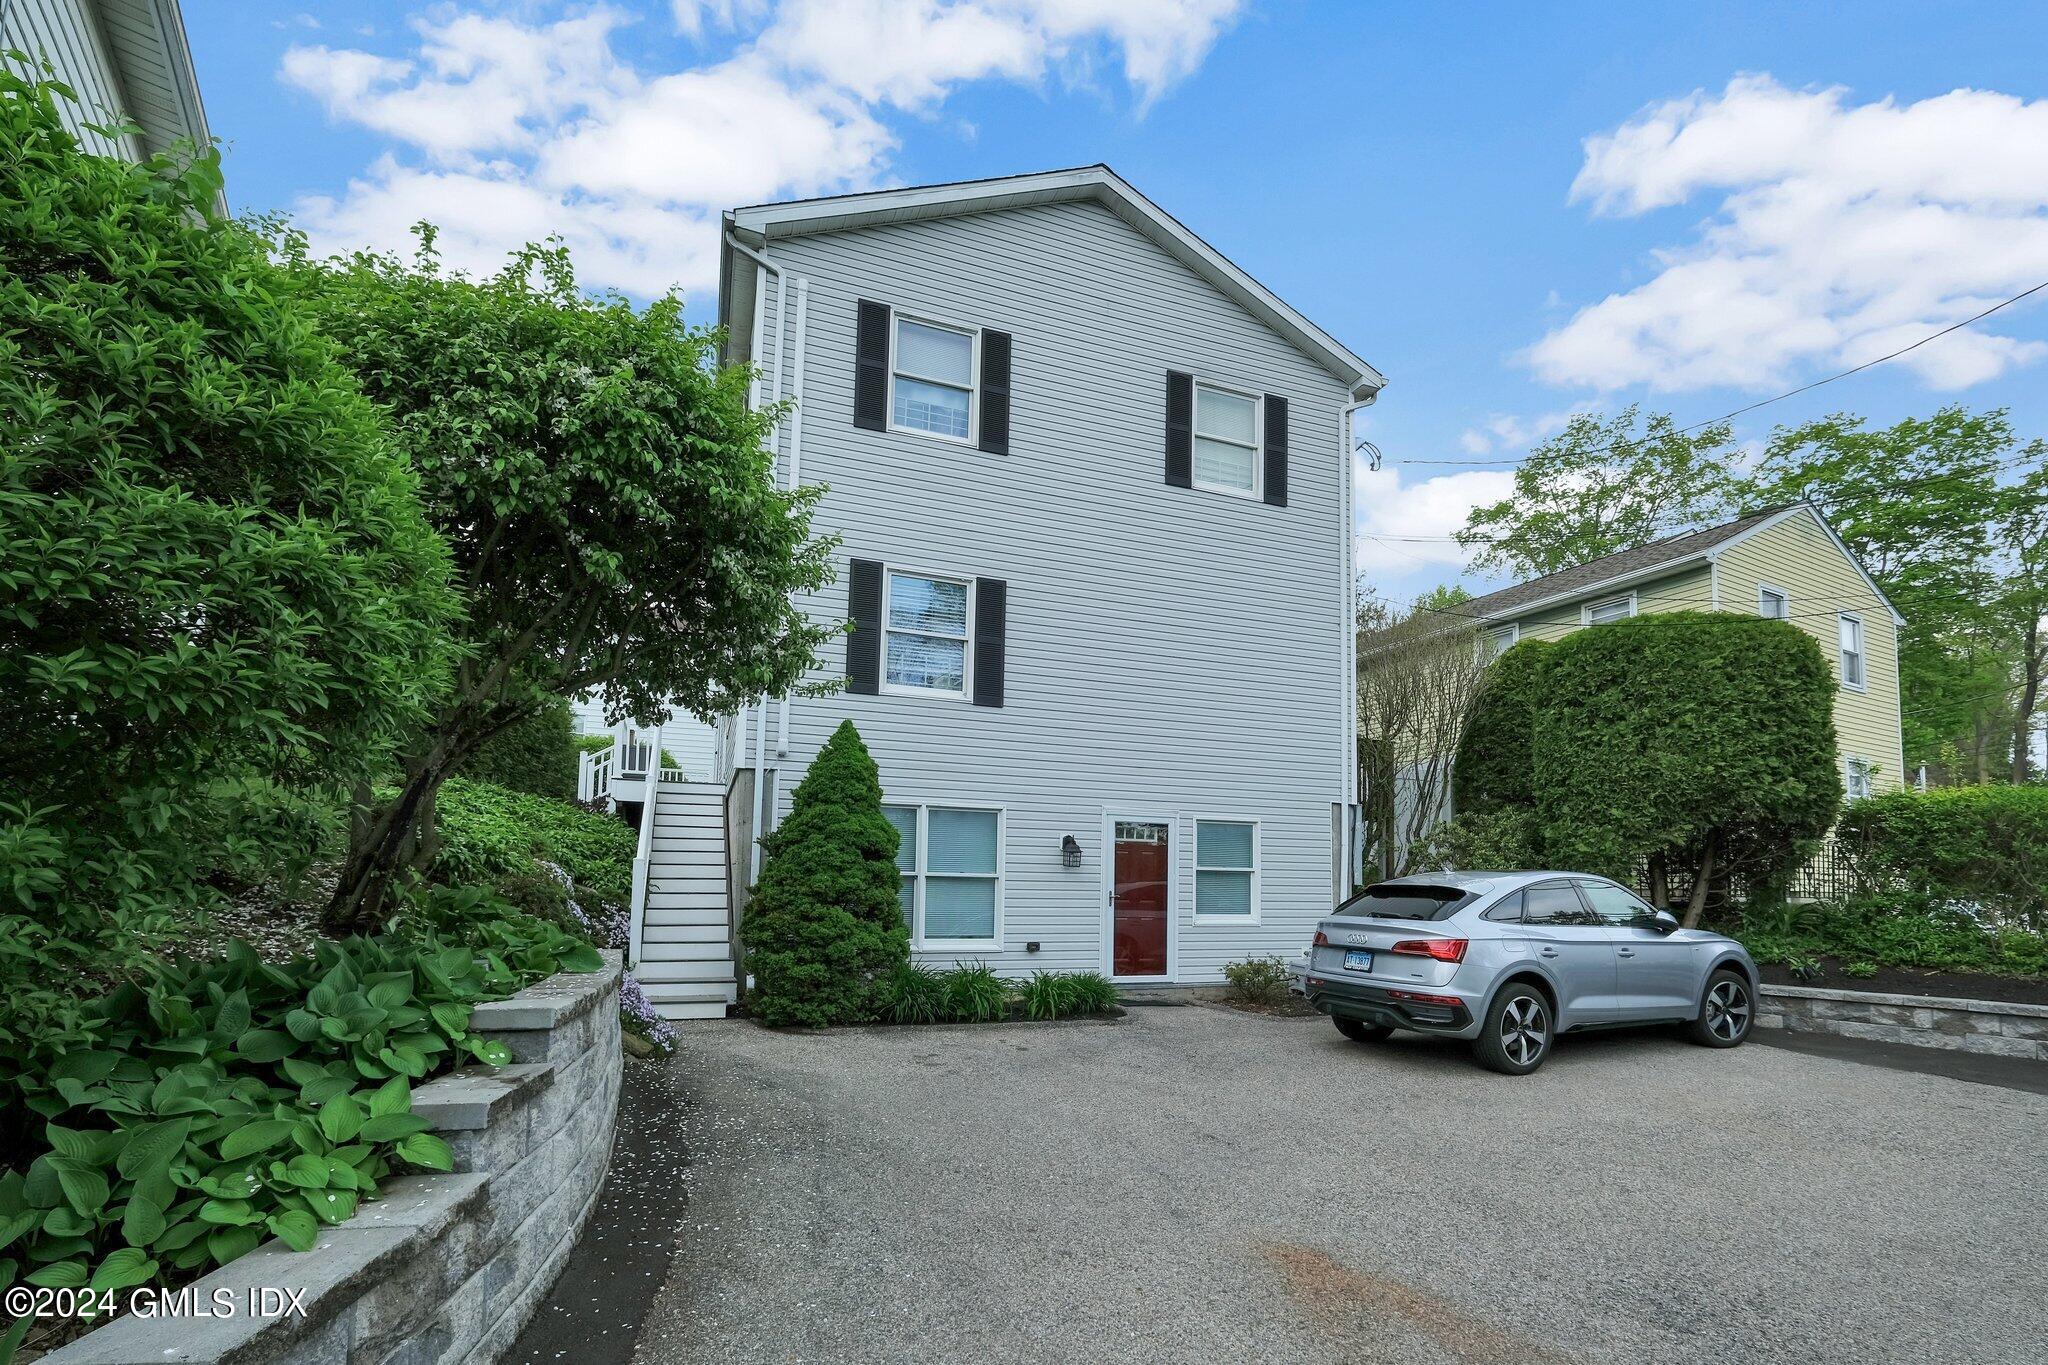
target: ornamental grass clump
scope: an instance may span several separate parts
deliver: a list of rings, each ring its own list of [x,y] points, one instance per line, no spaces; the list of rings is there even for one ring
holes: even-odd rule
[[[747,1005],[762,1022],[774,1026],[816,1027],[869,1021],[882,1016],[888,983],[909,959],[909,942],[899,900],[898,833],[882,813],[880,781],[875,765],[853,724],[843,721],[821,750],[794,792],[789,816],[762,841],[765,862],[743,916],[741,934],[754,984]]]

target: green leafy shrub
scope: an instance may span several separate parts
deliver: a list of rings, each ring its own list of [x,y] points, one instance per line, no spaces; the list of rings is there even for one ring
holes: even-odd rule
[[[220,160],[213,150],[153,157],[141,165],[85,152],[63,125],[70,92],[0,71],[0,868],[0,1052],[16,1053],[77,1025],[79,1004],[188,923],[215,871],[236,878],[272,852],[295,857],[301,829],[215,807],[239,783],[339,791],[378,772],[394,745],[427,723],[456,615],[447,548],[423,518],[415,477],[351,374],[297,311],[260,242],[215,212]]]
[[[1080,1015],[1109,1013],[1117,1007],[1118,997],[1114,984],[1101,974],[1094,972],[1079,972],[1065,975],[1071,1012]]]
[[[948,1018],[961,1022],[991,1022],[1004,1019],[1009,1003],[1009,992],[1005,982],[984,963],[959,965],[940,975],[946,995]]]
[[[1842,974],[1847,977],[1855,979],[1869,979],[1875,977],[1879,970],[1877,964],[1866,960],[1859,960],[1844,964],[1842,968]]]
[[[1461,814],[1492,812],[1505,808],[1528,808],[1535,804],[1532,746],[1536,714],[1545,701],[1544,670],[1552,643],[1531,638],[1508,649],[1489,668],[1457,749],[1453,777],[1453,808]]]
[[[940,1022],[949,1018],[949,1004],[945,984],[936,971],[921,964],[905,962],[897,966],[888,979],[883,992],[883,1016],[898,1024],[927,1024]]]
[[[1650,615],[1577,632],[1552,646],[1543,661],[1542,703],[1535,710],[1531,755],[1539,845],[1554,865],[1626,878],[1641,857],[1692,871],[1695,896],[1686,920],[1696,924],[1715,878],[1734,873],[1766,886],[1799,865],[1834,821],[1842,800],[1832,713],[1837,687],[1814,638],[1790,622],[1726,613],[1676,612]]]
[[[898,833],[882,813],[880,777],[853,724],[843,721],[821,749],[793,794],[790,815],[764,839],[763,869],[743,916],[741,931],[755,985],[748,1004],[765,1024],[816,1027],[878,1018],[897,968],[908,962],[908,937],[899,902]]]
[[[1249,1003],[1271,1005],[1285,1002],[1289,992],[1289,977],[1282,959],[1276,956],[1250,958],[1225,965],[1222,970],[1224,977],[1238,997]]]
[[[1040,971],[1034,971],[1017,992],[1024,1016],[1029,1019],[1043,1021],[1057,1019],[1075,1012],[1074,991],[1070,979],[1059,974]]]
[[[2048,930],[2048,786],[1958,787],[1887,793],[1851,805],[1844,813],[1837,839],[1861,879],[1872,887],[1897,888],[1937,901],[1976,904],[2001,919],[2035,930]]]
[[[1759,961],[1788,965],[1828,957],[1875,966],[1945,972],[2017,976],[2048,976],[2048,935],[2018,928],[1988,926],[1966,913],[1910,894],[1896,893],[1859,896],[1839,907],[1750,907],[1730,930]]]
[[[489,738],[462,766],[462,773],[471,779],[530,794],[567,802],[576,798],[579,748],[574,734],[572,708],[566,698],[550,697],[537,704],[540,709]]]
[[[1536,846],[1536,815],[1532,808],[1500,807],[1479,811],[1463,811],[1432,829],[1412,861],[1417,869],[1512,870],[1541,867],[1545,863]]]
[[[347,1221],[394,1168],[452,1169],[449,1148],[410,1112],[413,1083],[467,1059],[502,1065],[511,1059],[503,1045],[469,1032],[472,1008],[556,969],[591,970],[602,964],[585,945],[562,945],[547,925],[515,917],[478,931],[481,949],[421,937],[323,942],[314,957],[282,966],[263,963],[247,944],[235,941],[218,960],[194,965],[163,963],[143,982],[124,985],[91,1007],[82,1038],[17,1075],[12,1101],[38,1118],[46,1146],[21,1169],[0,1177],[0,1282],[119,1290],[158,1279],[178,1279],[233,1260],[274,1235],[299,1251],[311,1247],[321,1225]]]
[[[442,846],[428,874],[444,884],[503,886],[524,905],[537,909],[531,896],[522,896],[516,887],[519,880],[548,878],[543,862],[556,864],[569,874],[579,896],[621,903],[630,900],[632,868],[638,845],[637,831],[621,820],[565,802],[466,779],[450,780],[439,797],[439,830]]]

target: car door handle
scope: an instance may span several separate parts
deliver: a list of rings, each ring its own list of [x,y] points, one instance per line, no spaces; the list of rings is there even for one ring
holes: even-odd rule
[[[1547,957],[1555,957],[1559,955],[1559,950],[1554,947],[1544,947],[1539,949],[1540,955]]]
[[[1636,955],[1635,950],[1628,948],[1621,948],[1617,950],[1617,955],[1621,957],[1632,957]]]

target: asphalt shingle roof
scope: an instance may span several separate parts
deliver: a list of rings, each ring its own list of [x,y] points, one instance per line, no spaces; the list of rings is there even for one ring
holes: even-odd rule
[[[1676,534],[1630,550],[1620,551],[1481,596],[1460,605],[1459,611],[1485,619],[1508,617],[1535,603],[1592,589],[1602,583],[1648,571],[1664,564],[1684,561],[1736,536],[1785,509],[1784,505],[1765,509],[1720,525]]]

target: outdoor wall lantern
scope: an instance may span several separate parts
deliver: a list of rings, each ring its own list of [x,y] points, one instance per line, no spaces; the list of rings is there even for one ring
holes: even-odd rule
[[[1061,857],[1063,866],[1069,868],[1080,867],[1082,859],[1082,850],[1075,836],[1068,834],[1063,837],[1061,848]]]

